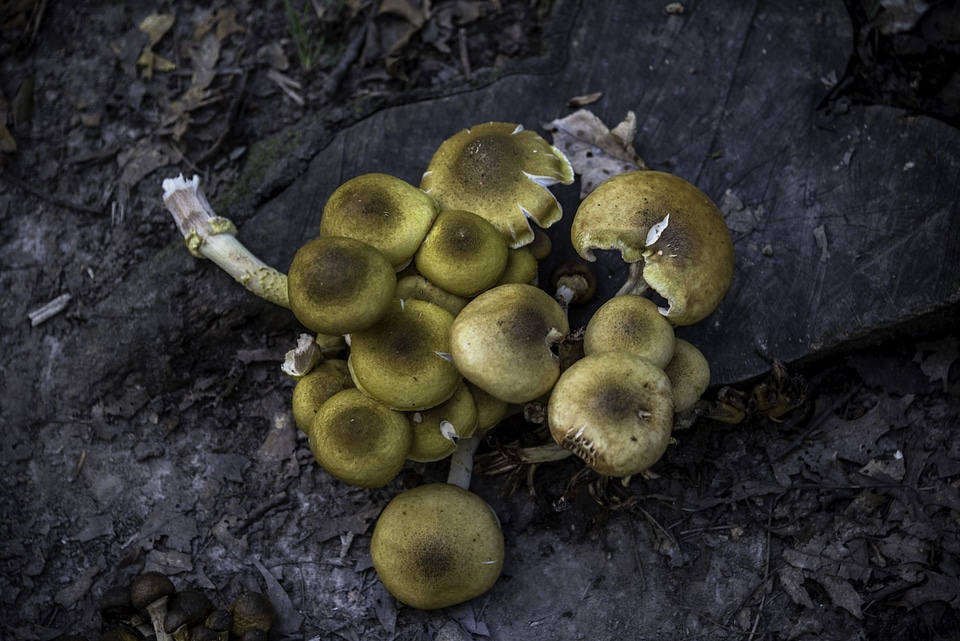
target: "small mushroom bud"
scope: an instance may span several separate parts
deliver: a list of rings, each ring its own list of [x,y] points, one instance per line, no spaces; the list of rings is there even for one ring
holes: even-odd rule
[[[318,410],[323,403],[338,392],[354,387],[346,361],[341,359],[328,359],[315,366],[310,372],[298,380],[292,395],[292,412],[295,423],[302,432],[307,433],[311,424]]]
[[[456,316],[468,302],[467,298],[456,295],[439,287],[420,274],[410,274],[398,279],[396,298],[407,301],[412,299],[424,301],[435,304]]]
[[[177,592],[170,597],[166,614],[164,618],[164,630],[173,637],[175,641],[187,641],[187,636],[190,628],[202,624],[208,615],[214,610],[215,606],[209,598],[200,591],[187,589]]]
[[[99,611],[101,620],[108,624],[122,624],[135,627],[147,621],[140,610],[134,606],[131,600],[130,586],[114,586],[105,591],[100,600]]]
[[[563,373],[551,393],[547,414],[551,435],[558,444],[574,453],[600,474],[617,477],[628,477],[646,470],[661,458],[669,443],[673,424],[673,397],[668,378],[663,371],[647,359],[630,353],[606,351],[587,356],[575,363]]]
[[[322,468],[335,477],[354,486],[371,488],[384,486],[398,474],[407,458],[413,438],[411,425],[407,416],[362,393],[357,388],[350,388],[334,395],[321,406],[310,427],[308,434],[311,451]]]
[[[557,200],[547,187],[555,183],[572,184],[574,177],[572,167],[564,155],[535,132],[526,130],[520,125],[493,121],[466,129],[444,141],[434,154],[422,178],[420,187],[435,198],[442,210],[453,209],[470,211],[487,219],[498,229],[511,247],[519,247],[530,243],[535,238],[529,220],[545,228],[560,220],[563,212]]]
[[[379,517],[370,544],[372,562],[380,579],[389,592],[401,602],[420,609],[436,609],[458,604],[483,594],[494,585],[501,572],[504,555],[504,540],[496,514],[485,501],[475,494],[450,483],[433,483],[402,492],[391,500]]]
[[[670,380],[674,399],[674,409],[676,413],[684,412],[693,408],[709,385],[711,375],[708,361],[697,347],[685,340],[676,337],[674,355],[664,370]]]
[[[478,419],[477,408],[473,397],[465,383],[461,382],[451,398],[432,408],[411,413],[411,422],[413,429],[413,442],[408,456],[410,460],[421,462],[437,461],[453,454],[460,439],[471,437],[477,429]]]
[[[335,190],[326,203],[320,224],[320,236],[344,236],[363,241],[380,250],[397,271],[408,264],[426,236],[437,215],[438,210],[435,201],[423,191],[398,178],[383,173],[369,173],[350,179]]]
[[[503,273],[498,281],[497,285],[514,283],[536,285],[538,280],[539,262],[528,246],[509,250],[507,263]]]
[[[269,633],[276,617],[275,609],[267,597],[257,592],[245,592],[235,598],[231,603],[230,609],[232,616],[231,635],[241,637],[249,631],[256,630]]]
[[[165,632],[163,624],[166,614],[169,597],[175,593],[175,587],[171,580],[161,572],[149,571],[143,573],[134,579],[131,585],[131,603],[138,609],[146,611],[150,617],[158,641],[171,641],[171,637]]]
[[[328,236],[306,242],[296,253],[288,273],[288,295],[291,309],[296,317],[305,327],[320,334],[341,335],[368,328],[384,315],[395,295],[397,278],[394,268],[382,253],[367,243],[347,237]]]

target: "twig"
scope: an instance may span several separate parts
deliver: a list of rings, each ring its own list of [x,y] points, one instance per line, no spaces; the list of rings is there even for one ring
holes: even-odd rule
[[[360,28],[358,32],[350,42],[344,52],[337,64],[330,73],[323,88],[322,92],[325,98],[329,98],[338,91],[349,69],[359,56],[366,38],[367,26],[366,21]]]

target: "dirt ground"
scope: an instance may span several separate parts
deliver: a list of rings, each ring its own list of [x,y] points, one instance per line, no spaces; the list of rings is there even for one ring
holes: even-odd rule
[[[542,53],[550,34],[551,3],[453,0],[428,3],[358,0],[293,2],[308,37],[300,49],[283,1],[59,3],[0,0],[0,155],[0,291],[4,292],[0,352],[0,605],[2,638],[47,640],[68,634],[99,638],[99,596],[148,569],[166,572],[180,588],[200,588],[221,604],[247,588],[267,593],[279,614],[273,638],[296,639],[927,639],[960,638],[960,343],[954,314],[946,324],[906,326],[893,340],[787,366],[804,402],[778,421],[754,413],[735,426],[702,419],[681,432],[652,477],[624,485],[591,476],[574,460],[476,477],[471,488],[490,502],[501,518],[508,548],[504,574],[491,592],[463,606],[427,613],[396,604],[378,582],[367,552],[373,523],[385,503],[400,490],[445,477],[444,464],[410,464],[383,490],[359,490],[334,481],[316,465],[288,410],[292,384],[277,367],[299,330],[290,317],[234,291],[223,301],[180,289],[180,278],[208,269],[187,254],[160,199],[159,180],[183,170],[200,173],[212,203],[244,202],[230,213],[241,226],[250,205],[271,195],[248,185],[251,145],[318,118],[341,128],[376,110],[487,82]],[[901,106],[960,125],[960,46],[960,19],[940,7],[867,15],[860,3],[850,3],[859,46],[830,104],[871,103]],[[152,344],[151,319],[109,301],[156,296],[138,277],[150,261],[175,267],[158,286],[178,292],[187,341]],[[141,359],[112,376],[94,376],[81,342],[93,326],[116,317],[140,319],[144,331],[115,341]],[[515,417],[483,443],[480,460],[488,467],[538,439],[536,428]],[[31,312],[69,293],[48,319],[31,319]],[[734,386],[747,395],[762,380]]]

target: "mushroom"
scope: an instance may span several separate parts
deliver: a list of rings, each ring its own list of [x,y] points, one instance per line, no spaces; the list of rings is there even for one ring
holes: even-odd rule
[[[450,332],[450,352],[457,367],[465,378],[492,395],[510,403],[524,403],[535,399],[549,391],[560,375],[560,363],[552,348],[568,334],[569,328],[566,316],[555,299],[534,286],[522,284],[506,284],[490,289],[471,301],[454,320]]]
[[[661,369],[667,366],[673,356],[675,340],[674,330],[669,321],[659,312],[656,304],[649,299],[638,295],[626,294],[611,298],[598,308],[586,325],[583,340],[584,353],[588,355],[604,351],[624,351],[646,357]]]
[[[292,412],[295,423],[302,432],[308,433],[311,424],[317,412],[322,404],[339,391],[353,387],[353,382],[345,359],[330,359],[323,361],[317,365],[307,374],[298,380],[292,395]]]
[[[512,283],[537,285],[539,262],[528,246],[509,250],[506,266],[496,285]]]
[[[443,142],[433,155],[419,186],[437,201],[441,209],[460,209],[470,211],[487,219],[500,231],[511,247],[519,247],[531,242],[535,236],[528,220],[533,220],[541,227],[548,227],[561,219],[562,211],[557,200],[547,187],[556,183],[571,184],[574,179],[573,169],[565,156],[535,132],[524,129],[521,125],[499,122],[492,122],[465,129]]]
[[[673,357],[664,369],[670,381],[674,399],[674,409],[676,413],[682,413],[693,408],[709,385],[710,381],[710,369],[708,361],[698,348],[684,339],[676,338]]]
[[[442,289],[463,297],[473,297],[494,285],[503,273],[508,261],[508,248],[505,240],[494,226],[484,218],[468,211],[458,210],[445,210],[440,213],[414,257],[414,264],[419,272]]]
[[[570,305],[575,302],[581,304],[588,302],[595,295],[597,286],[596,279],[588,263],[579,259],[568,261],[557,267],[552,275],[552,283],[555,293],[555,297],[563,310],[568,313]]]
[[[437,305],[456,316],[467,303],[468,299],[449,292],[439,287],[420,274],[408,274],[399,279],[397,285],[397,297],[404,300],[414,299],[426,301]]]
[[[169,598],[175,593],[175,586],[167,576],[157,571],[147,571],[136,577],[131,584],[130,591],[130,599],[134,607],[147,612],[150,618],[158,641],[170,641],[170,636],[165,632],[163,624]]]
[[[459,439],[471,437],[477,429],[478,415],[476,404],[472,395],[465,383],[461,381],[453,395],[447,400],[432,408],[412,413],[411,422],[413,429],[413,440],[408,459],[419,462],[435,461],[448,457],[456,451]]]
[[[122,624],[136,627],[147,620],[139,609],[133,605],[131,599],[131,591],[129,586],[113,586],[104,592],[100,599],[99,606],[100,617],[103,622],[109,624]]]
[[[251,591],[242,593],[231,602],[230,609],[232,620],[230,635],[241,638],[250,631],[260,631],[266,633],[270,631],[276,617],[275,609],[269,599],[260,593]]]
[[[547,414],[551,435],[558,444],[574,453],[600,474],[617,477],[628,477],[646,470],[661,458],[669,443],[674,411],[672,391],[666,374],[649,360],[626,352],[608,351],[586,356],[565,370],[551,392]]]
[[[688,325],[703,319],[717,307],[730,286],[734,268],[734,252],[730,234],[722,214],[710,198],[692,184],[674,175],[656,171],[632,171],[608,178],[580,204],[572,223],[571,236],[574,247],[584,259],[595,261],[594,249],[619,250],[624,261],[630,264],[628,280],[619,293],[642,293],[649,287],[666,300],[669,307],[659,309],[673,324]]]
[[[320,236],[347,236],[366,242],[380,250],[397,271],[409,263],[433,224],[438,211],[436,202],[423,191],[396,177],[381,173],[369,173],[352,178],[341,185],[331,194],[324,208],[320,224]]]
[[[169,600],[166,614],[164,618],[164,630],[177,641],[187,641],[188,629],[202,624],[210,613],[214,611],[215,607],[212,601],[200,591],[187,589],[175,593]]]
[[[438,405],[449,398],[454,392],[460,380],[460,374],[449,359],[450,345],[450,330],[455,318],[439,306],[420,300],[395,300],[382,320],[368,329],[350,334],[351,350],[348,363],[354,382],[360,390],[396,410],[422,410]]]
[[[307,241],[296,253],[288,273],[288,291],[290,306],[296,317],[306,328],[322,334],[341,335],[368,328],[383,316],[393,299],[396,289],[396,274],[392,265],[381,252],[368,244],[352,238],[329,236]]]
[[[391,409],[379,401],[364,394],[354,387],[335,394],[321,406],[310,426],[308,434],[310,447],[315,459],[324,470],[340,480],[358,487],[372,488],[385,486],[398,474],[407,458],[413,439],[412,428],[406,414]]]
[[[373,532],[370,548],[374,568],[386,589],[401,602],[418,609],[437,609],[461,603],[482,594],[494,585],[501,572],[504,555],[504,541],[498,518],[490,506],[476,494],[450,483],[433,483],[402,492],[391,500],[380,515]]]

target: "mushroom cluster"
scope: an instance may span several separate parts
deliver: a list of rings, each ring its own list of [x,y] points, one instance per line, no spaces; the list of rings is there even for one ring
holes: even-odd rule
[[[287,274],[287,301],[296,318],[311,332],[288,357],[283,369],[298,380],[293,393],[293,414],[321,468],[340,480],[366,489],[389,485],[407,461],[430,462],[452,457],[449,483],[403,491],[384,510],[372,536],[372,562],[386,588],[401,602],[420,608],[444,607],[477,596],[494,584],[503,562],[503,540],[495,513],[467,487],[476,438],[531,402],[544,409],[555,449],[580,458],[600,475],[622,478],[645,472],[665,454],[678,415],[689,414],[710,381],[708,362],[696,347],[674,335],[674,327],[699,322],[715,309],[731,284],[734,261],[732,241],[722,214],[708,197],[686,180],[662,172],[643,170],[610,177],[580,204],[572,224],[571,242],[584,261],[554,279],[555,296],[538,286],[538,262],[551,253],[550,241],[541,230],[560,220],[562,208],[548,186],[573,183],[575,173],[565,155],[537,134],[512,123],[492,122],[465,129],[440,144],[417,187],[385,174],[362,175],[345,182],[327,199],[318,235],[299,248]],[[586,300],[597,288],[588,268],[597,250],[618,250],[629,265],[627,282],[616,296],[602,304],[582,331],[582,349],[563,349],[574,342],[567,312],[571,303]],[[455,533],[444,530],[452,519],[463,524]],[[643,294],[655,292],[662,306]]]
[[[276,611],[269,599],[259,592],[244,592],[236,596],[228,605],[218,607],[204,591],[189,588],[178,590],[170,578],[161,572],[147,571],[134,578],[130,584],[114,586],[101,595],[99,613],[104,627],[98,638],[102,641],[134,641],[151,637],[159,641],[266,641],[276,617]]]

